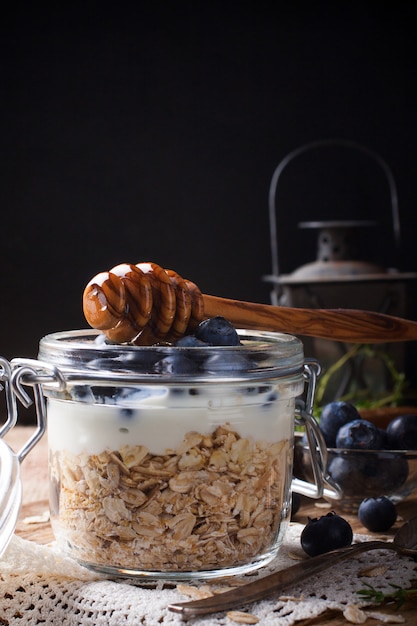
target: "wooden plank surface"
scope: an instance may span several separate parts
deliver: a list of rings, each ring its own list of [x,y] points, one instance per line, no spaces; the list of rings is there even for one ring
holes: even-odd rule
[[[49,521],[41,521],[48,512],[47,455],[46,440],[44,439],[29,455],[22,465],[22,480],[24,484],[24,490],[23,503],[16,530],[17,534],[28,540],[43,544],[51,542],[54,538]],[[297,522],[304,524],[308,521],[308,517],[319,517],[331,509],[321,508],[327,504],[322,501],[318,502],[302,497],[302,503],[299,511],[294,518]],[[329,611],[316,619],[300,621],[296,626],[347,626],[348,623],[339,612]],[[417,515],[417,496],[398,505],[399,518],[391,530],[384,534],[382,538],[391,538],[403,521]],[[404,626],[417,626],[417,603],[411,604],[401,607],[400,613],[405,619]],[[27,427],[20,427],[21,433],[16,426],[13,433],[8,434],[9,444],[14,449],[19,449],[22,442],[26,441],[28,436]],[[339,513],[349,521],[355,533],[372,534],[361,525],[356,515]],[[382,611],[391,615],[396,615],[395,610],[390,606],[382,608],[378,607],[378,611]],[[368,623],[378,625],[374,620],[369,620]],[[417,586],[417,577],[413,586]],[[380,535],[374,534],[379,539]]]

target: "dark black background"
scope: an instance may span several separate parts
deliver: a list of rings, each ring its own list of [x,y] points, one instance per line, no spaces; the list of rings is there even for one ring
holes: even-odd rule
[[[382,156],[392,169],[398,188],[402,235],[401,255],[393,257],[392,242],[382,236],[390,227],[390,200],[385,178],[366,158],[325,153],[301,158],[290,167],[279,188],[280,232],[284,271],[290,271],[315,256],[311,233],[300,232],[295,225],[302,219],[379,217],[383,226],[369,236],[369,251],[386,265],[393,263],[402,270],[416,271],[415,211],[416,207],[416,24],[411,3],[240,3],[194,2],[100,3],[84,2],[82,6],[15,4],[1,20],[1,153],[0,208],[1,298],[0,353],[7,357],[36,355],[39,338],[49,332],[85,326],[80,303],[84,286],[93,275],[123,261],[135,262],[151,260],[197,282],[204,293],[269,302],[269,287],[260,278],[271,271],[268,212],[268,189],[275,166],[292,150],[309,142],[335,136],[361,143]]]

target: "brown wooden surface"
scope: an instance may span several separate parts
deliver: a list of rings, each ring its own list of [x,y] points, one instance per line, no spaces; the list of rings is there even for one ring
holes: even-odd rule
[[[47,468],[46,440],[42,440],[24,461],[22,465],[22,480],[26,482],[22,507],[16,530],[17,534],[28,540],[42,544],[46,544],[54,539],[49,521],[37,522],[37,516],[42,517],[48,510],[48,503],[47,496],[48,490],[46,474]],[[327,505],[322,501],[315,501],[302,497],[302,504],[294,520],[305,525],[309,517],[318,517],[326,513],[330,509],[321,507]],[[396,523],[382,538],[392,538],[401,523],[417,515],[417,496],[397,505],[399,517]],[[347,626],[347,622],[339,612],[329,611],[316,619],[300,621],[296,626]],[[8,435],[9,445],[15,449],[15,445],[18,449],[27,439],[31,431],[30,427],[15,427],[14,432]],[[404,626],[417,626],[417,603],[411,604],[402,607],[399,612],[405,619]],[[348,520],[356,533],[372,534],[361,525],[356,515],[350,515],[340,512],[343,517]],[[394,615],[395,611],[392,607],[388,606],[375,609]],[[41,493],[44,497],[33,499],[34,494]],[[378,625],[378,621],[370,620],[366,623]],[[380,534],[374,534],[375,538],[381,538]],[[417,587],[417,575],[415,585]]]

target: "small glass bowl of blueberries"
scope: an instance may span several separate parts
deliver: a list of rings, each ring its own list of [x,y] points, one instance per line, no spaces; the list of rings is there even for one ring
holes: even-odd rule
[[[383,429],[377,422],[362,418],[356,407],[348,402],[340,401],[333,401],[324,406],[318,421],[321,432],[326,443],[328,456],[327,472],[340,489],[342,496],[340,502],[326,498],[334,505],[347,512],[356,512],[364,499],[384,496],[396,504],[409,496],[417,487],[417,414],[409,413],[395,416]],[[311,459],[305,436],[297,437],[294,473],[304,478],[311,478]]]

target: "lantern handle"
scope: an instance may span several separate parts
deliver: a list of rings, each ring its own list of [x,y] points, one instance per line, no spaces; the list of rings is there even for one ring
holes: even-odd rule
[[[276,277],[279,276],[279,267],[276,214],[276,193],[278,182],[283,171],[292,160],[304,153],[308,151],[316,148],[332,146],[340,146],[358,150],[375,160],[385,173],[389,187],[392,210],[393,229],[395,244],[399,251],[401,243],[401,234],[398,201],[397,187],[391,170],[385,160],[376,152],[358,143],[353,141],[335,138],[310,142],[292,151],[283,158],[274,171],[270,184],[268,200],[269,208],[270,234],[270,239],[272,262],[272,276]]]

